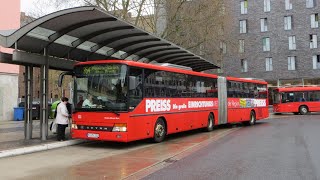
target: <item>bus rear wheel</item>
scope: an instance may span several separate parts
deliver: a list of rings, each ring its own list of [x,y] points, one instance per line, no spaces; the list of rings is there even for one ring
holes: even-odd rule
[[[166,125],[163,119],[161,118],[157,119],[157,120],[154,127],[154,139],[153,137],[154,142],[158,143],[163,141],[166,135]]]
[[[256,115],[254,111],[251,111],[250,116],[250,120],[249,121],[245,121],[244,124],[248,126],[250,126],[255,125],[256,121]]]
[[[308,107],[306,106],[300,106],[299,109],[299,113],[302,115],[306,115],[308,112]]]
[[[208,123],[206,129],[205,127],[205,131],[209,132],[213,130],[214,124],[214,117],[212,113],[210,113],[208,117]]]

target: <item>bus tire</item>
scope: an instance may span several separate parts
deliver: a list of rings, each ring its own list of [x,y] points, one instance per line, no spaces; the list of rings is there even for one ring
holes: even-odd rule
[[[308,111],[308,107],[303,105],[304,106],[300,106],[299,109],[299,113],[302,115],[306,115],[307,114],[309,110]]]
[[[166,135],[166,125],[163,119],[162,118],[158,118],[155,124],[154,129],[154,136],[153,141],[157,143],[162,142],[164,139]]]
[[[256,115],[254,111],[251,111],[250,115],[250,119],[249,124],[251,125],[255,125],[256,123]]]
[[[244,124],[244,125],[249,126],[255,125],[256,121],[256,115],[254,111],[251,111],[250,116],[250,120],[249,121],[245,121]]]
[[[210,113],[208,117],[208,123],[206,129],[205,127],[205,131],[210,132],[213,130],[214,126],[214,117],[213,113]]]

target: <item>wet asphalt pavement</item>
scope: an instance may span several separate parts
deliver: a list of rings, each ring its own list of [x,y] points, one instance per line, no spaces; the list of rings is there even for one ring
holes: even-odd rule
[[[271,119],[260,121],[253,127],[245,127],[216,141],[188,156],[180,160],[172,162],[172,164],[144,178],[145,179],[181,179],[185,180],[192,179],[220,179],[231,180],[235,179],[244,180],[270,179],[299,180],[313,180],[320,179],[320,113],[302,116],[300,115],[284,115],[276,116],[275,119]]]

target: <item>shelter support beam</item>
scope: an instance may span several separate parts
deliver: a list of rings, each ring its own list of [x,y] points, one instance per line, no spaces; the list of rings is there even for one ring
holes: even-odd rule
[[[132,41],[128,43],[125,43],[113,48],[108,51],[107,50],[106,56],[109,57],[110,57],[118,51],[125,49],[123,48],[128,48],[132,46],[135,46],[139,44],[150,42],[156,42],[161,40],[156,38],[152,38],[150,39],[144,39]]]
[[[148,57],[148,55],[152,54],[166,51],[171,50],[179,50],[179,48],[175,47],[169,47],[165,48],[159,49],[149,51],[145,51],[143,54],[139,54],[139,57],[142,57],[140,58],[138,58],[137,61],[145,57],[150,58],[148,59],[152,59],[155,57],[150,56],[152,57]]]
[[[122,55],[121,54],[121,59],[124,59],[132,55],[133,54],[138,53],[138,52],[146,50],[152,48],[157,47],[168,46],[171,44],[167,43],[155,43],[157,44],[153,44],[140,47],[136,48],[132,49],[134,50],[129,51]],[[134,59],[137,60],[139,59]]]
[[[40,134],[41,140],[47,140],[48,136],[48,85],[49,67],[49,60],[47,50],[47,48],[45,48],[44,51],[45,60],[45,64],[43,65],[41,65],[41,73],[40,92],[41,96],[40,97]]]
[[[12,60],[13,62],[17,62],[25,64],[31,64],[39,66],[45,65],[46,63],[46,58],[50,59],[49,60],[49,64],[50,68],[55,69],[63,70],[67,71],[71,71],[73,68],[74,64],[75,64],[78,62],[65,59],[58,58],[52,57],[46,57],[42,55],[39,55],[15,50],[13,53]]]
[[[26,140],[28,140],[32,139],[32,127],[33,122],[32,117],[33,112],[32,108],[33,104],[32,105],[33,99],[33,66],[25,66],[25,107],[24,127],[24,135]]]

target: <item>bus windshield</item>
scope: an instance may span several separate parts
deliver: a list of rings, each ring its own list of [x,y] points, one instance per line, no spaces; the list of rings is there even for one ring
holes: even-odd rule
[[[77,66],[75,68],[75,94],[76,110],[87,111],[127,111],[127,98],[128,84],[126,76],[127,72],[127,65],[119,64],[97,64],[93,65],[89,65]]]

